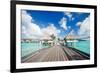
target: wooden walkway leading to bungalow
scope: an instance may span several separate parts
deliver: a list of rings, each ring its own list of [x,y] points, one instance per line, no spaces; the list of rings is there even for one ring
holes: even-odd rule
[[[44,62],[57,61],[62,61],[75,60],[84,60],[88,59],[81,54],[72,49],[70,49],[60,45],[56,45],[47,49],[43,49],[34,53],[30,56],[23,60],[22,62],[26,63],[33,62]]]

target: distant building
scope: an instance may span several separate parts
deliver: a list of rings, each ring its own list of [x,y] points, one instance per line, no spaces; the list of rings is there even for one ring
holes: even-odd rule
[[[75,42],[78,42],[79,37],[74,35],[70,33],[65,37],[66,42],[65,42],[67,46],[71,47],[75,47]]]
[[[67,42],[77,42],[79,38],[78,36],[73,35],[69,33],[65,38],[66,38]]]
[[[42,44],[53,46],[54,43],[52,38],[48,36],[43,36],[45,37],[41,38]]]
[[[44,45],[48,45],[53,46],[54,45],[54,41],[51,37],[47,36],[44,36],[44,37],[37,39],[27,38],[21,39],[22,44],[23,42],[30,43],[34,42],[35,43],[39,43]]]

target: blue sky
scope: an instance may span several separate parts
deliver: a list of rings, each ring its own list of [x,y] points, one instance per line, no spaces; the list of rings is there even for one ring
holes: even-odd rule
[[[67,35],[69,34],[72,30],[74,35],[79,35],[79,33],[82,33],[80,34],[85,35],[85,32],[89,30],[89,28],[84,28],[88,25],[90,25],[89,23],[89,19],[90,13],[86,13],[72,12],[64,12],[48,11],[43,11],[27,10],[22,10],[22,19],[23,23],[22,21],[22,26],[24,26],[26,27],[24,28],[28,28],[24,25],[27,24],[23,21],[27,21],[30,23],[28,24],[33,23],[32,26],[35,25],[36,25],[38,29],[42,31],[43,28],[43,31],[48,28],[49,31],[49,28],[51,29],[55,29],[54,30],[55,33],[51,33],[51,34],[55,34],[56,33],[57,37],[62,38],[63,38]],[[24,35],[28,33],[24,33],[23,37],[24,36],[25,36],[27,35]],[[22,30],[23,33],[25,30]],[[23,19],[27,18],[26,19],[26,20]],[[56,31],[56,29],[57,30],[57,34]],[[51,26],[51,27],[47,27],[50,26]],[[59,34],[58,32],[59,29]],[[28,30],[28,29],[25,29],[27,30]],[[81,32],[79,31],[83,31]],[[32,32],[34,33],[36,32]],[[48,33],[50,32],[46,32]],[[35,35],[37,34],[33,34]],[[33,28],[34,30],[34,27]]]

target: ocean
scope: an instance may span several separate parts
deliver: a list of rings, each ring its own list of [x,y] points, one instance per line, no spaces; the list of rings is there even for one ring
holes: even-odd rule
[[[47,45],[43,45],[39,43],[33,42],[28,43],[26,42],[21,42],[21,57],[27,56],[27,55],[31,54],[31,53],[36,51],[40,49],[46,48],[50,47]]]
[[[25,42],[21,42],[21,57],[27,56],[27,55],[31,54],[31,53],[36,51],[40,49],[47,48],[51,47],[48,45],[44,45],[37,42],[28,42],[30,43]],[[73,45],[72,47],[70,42],[66,43],[69,45],[66,45],[77,49],[88,54],[90,54],[90,41],[88,40],[89,41],[84,41],[72,42],[73,44],[74,42],[74,47]]]
[[[69,41],[68,44],[69,46],[77,49],[88,54],[90,54],[90,41],[88,40],[84,40],[84,41],[72,42],[73,44],[74,42],[74,46],[71,46],[71,43]]]

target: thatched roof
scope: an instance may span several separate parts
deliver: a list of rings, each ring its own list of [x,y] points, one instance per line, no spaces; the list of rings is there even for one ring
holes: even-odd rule
[[[79,37],[72,34],[72,32],[70,32],[65,38],[69,40],[79,39]]]
[[[65,37],[67,38],[66,39],[72,40],[77,39],[79,38],[76,36],[69,35]]]

